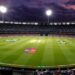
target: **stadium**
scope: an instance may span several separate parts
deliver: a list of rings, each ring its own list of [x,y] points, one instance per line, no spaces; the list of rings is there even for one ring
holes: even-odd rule
[[[62,0],[64,1],[60,0],[55,1],[55,0],[51,1],[47,0],[48,1],[42,0],[34,1],[30,0],[26,1],[22,0],[22,1],[19,0],[17,4],[17,0],[12,0],[14,1],[8,0],[5,1],[1,0],[0,3],[0,75],[75,75],[75,3],[74,5],[75,1],[73,0],[72,1],[66,0],[68,1]]]

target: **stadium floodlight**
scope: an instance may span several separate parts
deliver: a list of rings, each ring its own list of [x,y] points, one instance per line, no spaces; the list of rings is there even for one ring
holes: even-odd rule
[[[2,5],[0,7],[0,13],[2,13],[2,21],[4,21],[4,15],[7,11],[7,7]]]
[[[3,6],[0,6],[0,12],[3,13],[3,14],[7,12],[7,7]]]
[[[52,14],[53,13],[51,9],[47,9],[45,12],[45,13],[48,18],[48,24],[49,22],[49,18]]]
[[[52,11],[53,10],[50,9],[46,10],[45,14],[48,16],[51,16],[52,15]]]

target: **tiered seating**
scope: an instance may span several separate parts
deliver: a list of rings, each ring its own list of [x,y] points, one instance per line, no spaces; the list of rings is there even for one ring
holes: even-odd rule
[[[75,34],[75,26],[73,25],[41,25],[43,24],[37,25],[25,25],[11,24],[0,24],[0,33],[3,33],[1,34],[5,33],[9,34],[7,33],[13,33],[13,34],[17,33],[21,34],[19,33],[28,33],[28,34],[32,33],[37,34],[35,33],[44,34]]]
[[[52,68],[47,69],[43,68],[45,69],[41,68],[43,69],[28,69],[14,68],[3,68],[1,69],[0,70],[0,75],[75,75],[75,68],[58,68],[56,69],[57,68],[50,69]]]

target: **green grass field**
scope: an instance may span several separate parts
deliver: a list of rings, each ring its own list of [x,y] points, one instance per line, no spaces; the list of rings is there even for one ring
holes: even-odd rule
[[[34,68],[43,67],[57,66],[60,65],[70,65],[75,64],[75,38],[67,37],[48,36],[42,36],[44,37],[38,36],[15,36],[11,37],[0,37],[0,65],[8,65],[18,67],[18,66],[21,67],[33,67],[31,68],[36,67]],[[28,48],[36,48],[36,52],[34,53],[26,53],[25,50],[26,49]]]

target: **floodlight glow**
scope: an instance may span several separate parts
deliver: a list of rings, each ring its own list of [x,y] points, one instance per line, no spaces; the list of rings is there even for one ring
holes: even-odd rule
[[[0,12],[2,13],[6,13],[7,12],[7,8],[4,6],[0,6]]]
[[[47,16],[51,16],[52,14],[52,10],[48,9],[48,11],[47,9],[45,13]]]

